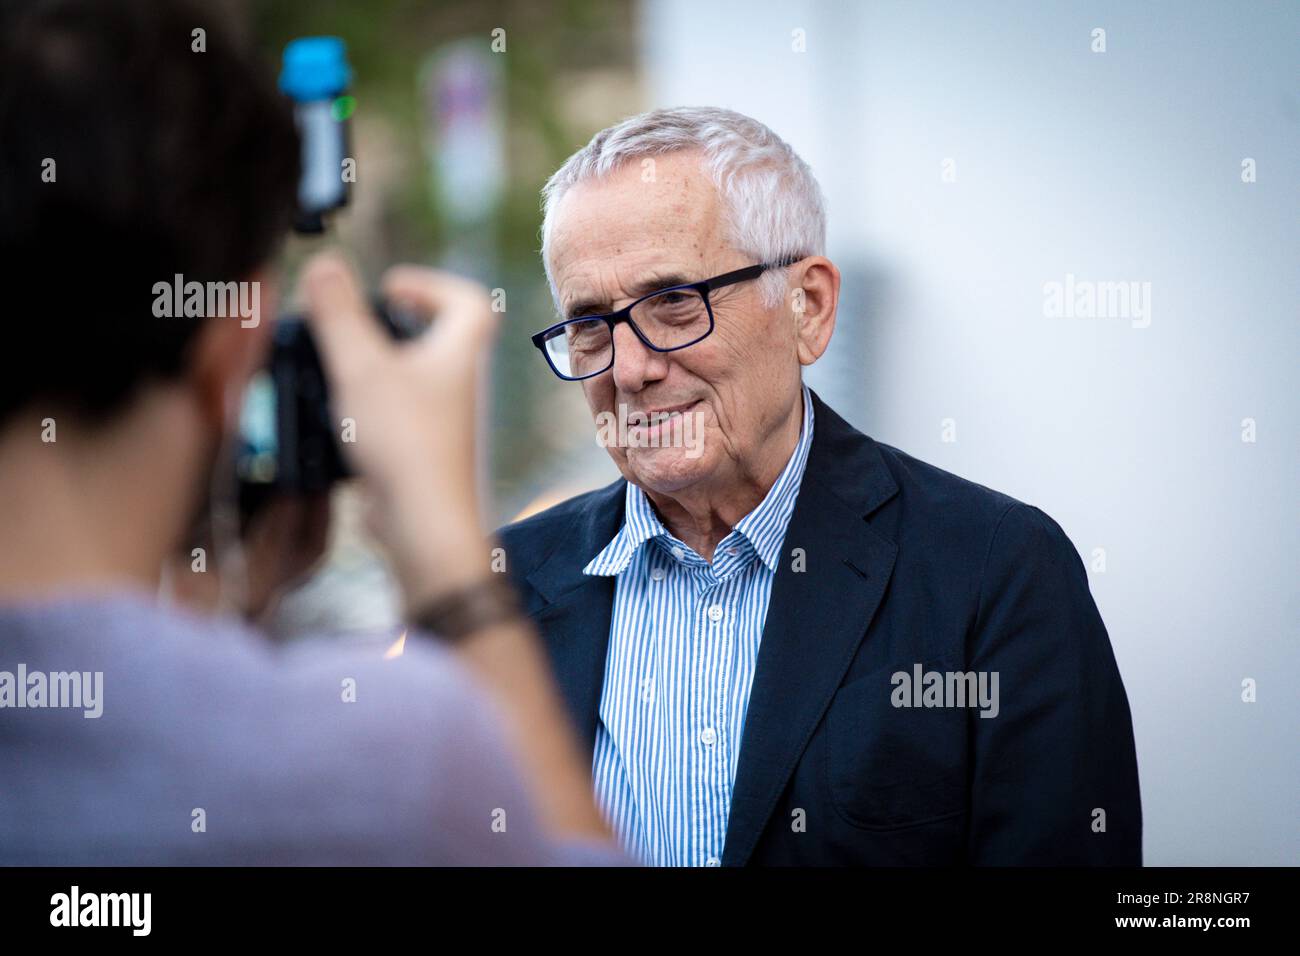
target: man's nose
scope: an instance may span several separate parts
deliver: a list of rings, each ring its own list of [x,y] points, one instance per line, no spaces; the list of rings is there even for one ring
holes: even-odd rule
[[[614,383],[619,390],[626,392],[637,392],[651,382],[661,379],[667,374],[667,356],[648,348],[626,323],[621,323],[614,328],[614,363],[612,368]]]

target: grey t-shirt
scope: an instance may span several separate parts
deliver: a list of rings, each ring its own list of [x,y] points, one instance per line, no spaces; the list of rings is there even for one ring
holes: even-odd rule
[[[156,605],[144,596],[124,594],[0,605],[0,865],[261,864],[424,864],[445,865],[619,863],[624,859],[612,846],[544,840],[503,736],[495,703],[479,689],[449,651],[424,638],[408,638],[403,656],[394,659],[318,640],[280,649],[237,624]],[[98,702],[94,700],[95,672],[103,673]],[[82,674],[81,694],[66,676]]]

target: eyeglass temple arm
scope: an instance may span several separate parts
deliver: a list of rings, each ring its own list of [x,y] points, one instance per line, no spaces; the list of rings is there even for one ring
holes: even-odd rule
[[[706,281],[703,285],[710,291],[741,282],[756,278],[763,273],[772,269],[785,268],[797,262],[803,257],[796,256],[784,258],[774,263],[758,264],[730,272]]]

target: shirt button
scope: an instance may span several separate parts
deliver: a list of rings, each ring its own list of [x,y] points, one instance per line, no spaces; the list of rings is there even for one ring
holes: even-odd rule
[[[653,581],[662,581],[666,575],[665,569],[658,567],[656,567],[651,570],[650,575]]]
[[[724,611],[721,605],[716,604],[709,607],[707,613],[710,620],[716,623],[722,619]]]
[[[721,863],[720,859],[716,857],[709,857],[706,862],[706,866],[711,867],[720,867]]]
[[[672,553],[674,557],[678,560],[684,559],[685,555],[684,550],[680,547],[676,546],[672,548]]]
[[[700,739],[706,746],[712,746],[716,741],[716,731],[712,728],[706,728],[701,732]]]

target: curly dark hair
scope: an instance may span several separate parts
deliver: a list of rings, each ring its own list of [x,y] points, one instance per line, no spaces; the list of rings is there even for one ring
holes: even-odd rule
[[[182,273],[186,281],[243,281],[273,257],[292,220],[300,166],[299,145],[290,107],[253,51],[235,39],[222,17],[182,0],[6,0],[0,7],[0,257],[7,308],[0,316],[0,424],[24,409],[66,409],[99,421],[123,407],[143,382],[180,374],[202,319],[155,318],[152,286]],[[194,50],[197,29],[205,31],[203,52]]]

